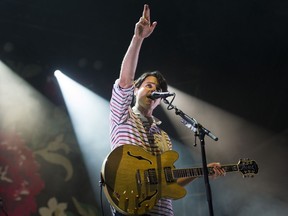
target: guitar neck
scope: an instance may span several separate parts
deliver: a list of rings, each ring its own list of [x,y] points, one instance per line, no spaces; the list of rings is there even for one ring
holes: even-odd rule
[[[173,176],[174,179],[192,177],[200,177],[204,175],[204,171],[203,168],[199,167],[195,167],[197,168],[192,168],[176,169],[172,170]],[[222,165],[221,168],[225,170],[227,172],[238,172],[239,170],[238,165],[236,164],[232,164],[230,165]],[[214,173],[213,167],[208,167],[208,175],[213,175]]]

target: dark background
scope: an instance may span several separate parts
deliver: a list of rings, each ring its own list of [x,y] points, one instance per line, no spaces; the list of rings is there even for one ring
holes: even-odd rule
[[[55,69],[59,69],[82,84],[109,99],[111,85],[117,77],[122,59],[133,33],[134,25],[142,14],[143,3],[149,3],[151,10],[151,21],[157,20],[158,24],[152,36],[144,42],[137,73],[141,73],[147,70],[160,70],[166,77],[170,85],[177,88],[264,127],[276,131],[281,131],[287,128],[287,84],[288,79],[287,70],[287,42],[288,2],[279,0],[264,0],[214,1],[210,0],[180,1],[145,1],[127,0],[123,1],[65,0],[58,1],[52,0],[0,0],[0,19],[1,33],[0,37],[1,59],[16,72],[56,104],[63,103],[58,87],[54,82],[53,73]]]
[[[107,100],[110,98],[112,85],[118,76],[122,59],[133,35],[134,26],[141,16],[144,4],[149,3],[151,10],[151,21],[157,21],[158,25],[152,35],[144,41],[137,70],[137,76],[148,70],[158,70],[162,72],[170,85],[200,100],[191,107],[181,105],[181,109],[196,118],[203,116],[204,120],[209,122],[204,124],[220,137],[218,144],[207,138],[207,155],[209,161],[216,159],[229,163],[243,156],[257,160],[260,168],[257,176],[252,180],[244,181],[236,175],[229,175],[220,181],[212,181],[216,215],[287,215],[287,173],[285,165],[287,161],[288,119],[288,75],[287,70],[288,0],[222,0],[218,1],[206,0],[149,1],[135,0],[102,1],[88,0],[0,0],[0,59],[14,71],[60,109],[66,108],[61,91],[53,73],[57,68],[73,79]],[[12,124],[26,139],[30,147],[35,153],[39,146],[45,147],[61,133],[66,138],[63,142],[72,147],[77,144],[68,115],[61,118],[53,115],[55,107],[49,105],[33,93],[16,88],[16,82],[0,89],[4,92],[0,98],[3,127],[8,130]],[[87,146],[87,153],[92,154],[93,162],[90,168],[95,178],[91,180],[77,173],[69,184],[63,183],[67,191],[57,190],[62,187],[62,182],[53,183],[46,177],[55,172],[55,166],[41,162],[43,175],[47,183],[48,194],[43,190],[37,207],[46,206],[49,199],[53,196],[57,197],[59,202],[70,202],[68,211],[73,211],[70,197],[65,197],[80,191],[77,201],[90,204],[94,202],[94,197],[100,210],[98,191],[98,175],[104,155],[103,150],[109,151],[108,138],[108,121],[98,122],[99,113],[95,112],[93,117],[85,118],[84,113],[75,117],[91,123],[91,137],[101,140]],[[186,198],[175,202],[175,211],[182,215],[202,215],[207,207],[203,181],[197,181],[187,188],[189,192]],[[181,154],[179,167],[200,161],[200,151],[192,147],[184,146],[177,141],[191,141],[191,137],[174,133],[174,127],[169,127],[169,121],[164,121],[165,130],[175,138],[173,145]],[[83,166],[79,166],[78,162],[82,160],[80,152],[74,149],[75,156],[63,155],[76,163],[74,169],[84,172]],[[86,185],[89,193],[84,196],[82,185]],[[90,184],[96,188],[97,193],[91,194]],[[203,105],[199,101],[207,102],[215,106]],[[0,77],[2,85],[7,82]],[[106,116],[104,112],[99,114],[102,118]],[[99,131],[106,129],[103,136]],[[7,101],[7,97],[11,97],[11,103]],[[215,111],[215,107],[225,112]],[[6,87],[13,90],[6,92]],[[96,104],[95,110],[101,107]]]

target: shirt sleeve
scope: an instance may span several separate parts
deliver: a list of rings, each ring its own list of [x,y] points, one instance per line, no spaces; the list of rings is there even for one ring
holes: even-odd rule
[[[134,84],[132,87],[128,88],[121,88],[119,85],[119,79],[117,79],[113,85],[112,94],[110,102],[110,115],[111,121],[115,121],[113,122],[117,124],[121,124],[124,122],[128,119],[129,112],[128,111],[133,99],[134,88]]]

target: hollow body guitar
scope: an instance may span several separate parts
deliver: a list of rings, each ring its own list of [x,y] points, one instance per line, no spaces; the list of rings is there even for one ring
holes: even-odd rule
[[[160,198],[178,199],[183,197],[187,194],[185,188],[177,184],[177,179],[185,177],[198,177],[203,176],[203,170],[201,167],[180,169],[175,169],[174,164],[179,156],[177,152],[172,150],[167,151],[160,155],[156,156],[149,153],[141,147],[133,145],[123,145],[116,148],[107,156],[102,165],[101,176],[105,195],[111,205],[118,211],[126,215],[141,215],[151,210]],[[239,160],[238,164],[222,165],[222,167],[227,172],[241,172],[245,176],[256,174],[258,171],[258,166],[255,161],[246,159],[247,160]],[[213,176],[213,168],[208,168],[208,174]]]

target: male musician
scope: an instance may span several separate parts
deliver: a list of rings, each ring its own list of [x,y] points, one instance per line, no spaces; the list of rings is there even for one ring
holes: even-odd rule
[[[172,148],[172,144],[168,135],[159,127],[160,121],[153,116],[153,111],[161,102],[161,98],[153,100],[149,98],[152,92],[157,91],[167,91],[167,84],[162,74],[156,71],[145,73],[134,82],[134,78],[141,46],[145,38],[151,35],[157,24],[156,22],[150,23],[150,10],[148,5],[144,5],[143,13],[139,21],[136,23],[133,36],[127,51],[122,62],[120,74],[113,87],[112,95],[110,103],[110,131],[111,145],[112,149],[125,144],[139,145],[152,154],[157,155]],[[159,215],[171,216],[174,215],[171,200],[162,197],[158,202],[146,215],[154,216]],[[214,168],[215,173],[214,177],[226,174],[220,167],[220,163],[212,163],[208,165]],[[177,183],[183,186],[190,182],[195,178],[178,179]],[[132,99],[135,98],[135,105],[131,107]],[[114,210],[113,215],[123,215]]]

